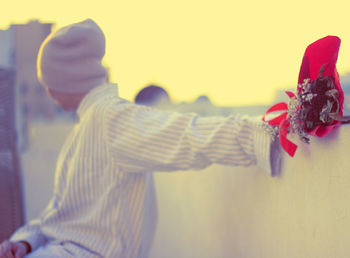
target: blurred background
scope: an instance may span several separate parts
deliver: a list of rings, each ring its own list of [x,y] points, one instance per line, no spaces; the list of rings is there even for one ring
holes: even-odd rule
[[[95,19],[106,35],[106,55],[103,63],[108,67],[110,81],[118,83],[120,96],[133,102],[140,90],[149,85],[159,86],[167,92],[169,100],[158,107],[183,112],[196,112],[204,116],[238,114],[261,115],[274,103],[287,100],[284,90],[295,90],[302,57],[307,45],[320,38],[329,35],[336,35],[343,39],[337,65],[345,95],[344,114],[350,114],[350,31],[348,27],[348,6],[346,1],[263,1],[189,0],[167,1],[154,0],[144,1],[81,1],[58,1],[22,0],[2,3],[0,21],[0,241],[6,238],[20,225],[38,215],[45,206],[52,193],[55,162],[62,143],[75,122],[73,113],[65,113],[48,98],[45,91],[36,78],[36,58],[40,45],[50,32],[62,26],[88,18]],[[160,209],[160,222],[152,257],[230,257],[234,253],[239,257],[249,257],[249,244],[241,242],[237,238],[236,253],[231,249],[232,243],[226,238],[235,237],[231,230],[240,229],[226,214],[231,212],[232,187],[239,187],[261,172],[258,168],[240,169],[233,178],[230,169],[214,166],[202,172],[182,172],[170,175],[157,174],[155,178]],[[238,219],[246,216],[249,209],[237,214]],[[279,257],[265,251],[266,256],[262,255],[257,257]],[[257,199],[244,197],[245,201],[258,202]],[[261,240],[256,232],[252,235],[242,234]],[[284,206],[279,201],[276,207]],[[164,238],[172,240],[165,243]]]

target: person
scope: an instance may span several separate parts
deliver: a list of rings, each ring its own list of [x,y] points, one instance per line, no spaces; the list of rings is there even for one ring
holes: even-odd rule
[[[40,216],[21,227],[7,240],[0,245],[0,257],[27,257],[31,258],[44,257],[147,257],[151,248],[157,220],[157,210],[152,172],[158,171],[163,172],[194,169],[202,169],[214,163],[233,166],[245,166],[258,165],[273,174],[280,169],[280,159],[278,147],[263,127],[261,119],[234,115],[226,117],[201,117],[193,113],[182,114],[174,112],[158,110],[151,107],[134,104],[118,96],[117,85],[106,81],[107,73],[101,61],[105,53],[105,38],[103,32],[93,20],[89,19],[84,21],[66,26],[49,35],[42,45],[38,55],[38,77],[50,96],[65,110],[76,110],[78,121],[63,145],[57,160],[54,189],[52,198]]]
[[[171,104],[170,98],[166,90],[163,88],[159,86],[151,84],[145,87],[139,91],[135,97],[134,101],[136,104],[150,106],[162,106],[166,105],[167,106]]]

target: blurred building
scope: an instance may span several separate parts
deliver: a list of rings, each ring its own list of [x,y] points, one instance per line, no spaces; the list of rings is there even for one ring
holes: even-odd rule
[[[47,95],[44,89],[40,84],[37,78],[36,59],[41,44],[51,31],[53,24],[49,23],[42,23],[35,20],[24,24],[13,24],[6,30],[0,30],[0,40],[1,44],[0,55],[0,68],[13,70],[15,78],[15,88],[16,124],[18,140],[18,144],[21,149],[27,145],[27,135],[30,122],[34,119],[52,120],[57,113],[61,111],[51,99]]]
[[[26,148],[28,144],[28,133],[31,120],[40,119],[51,120],[60,111],[55,104],[47,95],[37,79],[36,61],[38,52],[41,44],[51,31],[53,25],[49,23],[41,23],[38,21],[31,21],[26,24],[14,24],[5,30],[0,30],[0,145],[0,208],[0,242],[11,235],[13,231],[21,225],[24,221],[22,190],[21,156],[20,151]]]
[[[340,80],[341,84],[344,94],[344,115],[350,115],[350,73],[347,73],[340,77]]]
[[[37,78],[36,60],[40,45],[52,30],[52,24],[48,23],[41,23],[38,21],[31,21],[26,24],[17,24],[11,25],[10,29],[12,29],[14,34],[14,64],[16,72],[16,87],[18,88],[19,98],[21,105],[20,107],[25,117],[30,120],[34,118],[53,119],[56,112],[56,105],[47,95],[44,89],[40,84]]]

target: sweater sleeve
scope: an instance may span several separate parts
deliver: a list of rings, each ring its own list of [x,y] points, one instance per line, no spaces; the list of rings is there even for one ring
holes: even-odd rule
[[[14,242],[25,241],[29,243],[33,252],[35,250],[39,247],[43,245],[47,242],[47,237],[42,233],[41,228],[41,222],[43,217],[48,216],[46,215],[53,211],[52,210],[55,203],[56,198],[55,194],[48,204],[45,209],[37,218],[30,221],[15,231],[10,238],[10,241]]]
[[[193,113],[182,114],[174,112],[167,112],[133,104],[128,102],[114,104],[108,108],[104,117],[105,139],[110,151],[112,159],[125,171],[134,172],[172,171],[194,169],[202,169],[213,163],[234,166],[243,166],[258,165],[271,173],[270,156],[271,137],[260,127],[257,119],[233,115],[226,117],[200,117]]]
[[[36,249],[40,246],[45,244],[46,240],[40,229],[40,222],[38,219],[34,220],[33,220],[21,227],[11,236],[10,241],[14,242],[25,241],[29,243],[31,247],[32,251]]]

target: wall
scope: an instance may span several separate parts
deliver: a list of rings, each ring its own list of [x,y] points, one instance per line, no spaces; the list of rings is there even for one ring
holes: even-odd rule
[[[298,144],[299,148],[294,158],[284,157],[283,173],[280,177],[272,178],[257,167],[246,168],[213,166],[204,171],[175,173],[170,175],[156,174],[156,182],[160,212],[160,220],[152,257],[217,257],[276,258],[349,257],[350,249],[350,156],[350,126],[343,126],[327,137],[320,139],[313,138],[310,145],[305,145],[294,139]]]
[[[265,172],[256,167],[243,168],[235,167],[212,166],[205,170],[173,173],[156,173],[155,178],[157,190],[159,210],[159,222],[151,258],[199,258],[227,257],[250,258],[311,258],[348,257],[350,252],[350,163],[350,126],[343,126],[327,137],[320,139],[312,139],[311,144],[307,145],[298,142],[299,148],[294,159],[285,156],[282,176],[273,179]],[[70,124],[56,122],[51,124],[36,124],[32,130],[33,147],[24,154],[22,164],[24,171],[27,214],[28,219],[35,217],[45,205],[52,192],[53,173],[58,149],[70,128]]]

